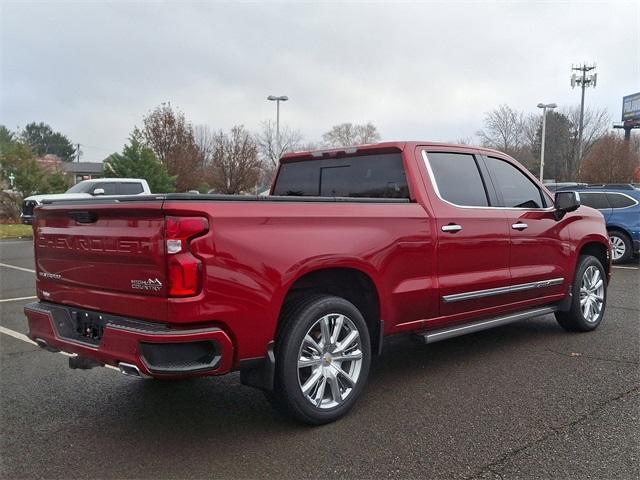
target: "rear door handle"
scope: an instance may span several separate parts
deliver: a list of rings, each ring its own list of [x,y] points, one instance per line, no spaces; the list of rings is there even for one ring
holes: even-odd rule
[[[516,223],[512,224],[512,229],[521,231],[529,227],[528,226],[526,223],[517,222],[519,223]]]
[[[450,225],[445,225],[441,227],[442,232],[455,233],[459,231],[462,230],[462,226],[455,224],[448,224]]]

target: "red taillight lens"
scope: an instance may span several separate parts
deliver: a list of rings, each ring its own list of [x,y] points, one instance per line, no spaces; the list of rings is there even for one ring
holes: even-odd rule
[[[201,217],[166,217],[166,237],[169,296],[188,296],[197,294],[201,288],[202,262],[189,251],[189,243],[191,239],[204,233],[208,230],[208,223],[206,219]]]

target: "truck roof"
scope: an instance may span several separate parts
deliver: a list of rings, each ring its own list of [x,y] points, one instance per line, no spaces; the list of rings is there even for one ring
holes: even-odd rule
[[[120,182],[124,183],[129,182],[140,182],[144,181],[144,179],[134,178],[115,178],[101,177],[103,178],[98,178],[82,180],[82,182],[87,183],[98,183],[107,181],[112,182]]]
[[[281,162],[286,162],[307,159],[319,159],[328,157],[339,156],[361,153],[369,154],[378,153],[386,153],[401,152],[407,149],[412,149],[418,146],[426,146],[449,147],[460,149],[466,149],[476,151],[483,151],[489,153],[502,153],[496,150],[479,146],[427,141],[389,141],[370,144],[364,144],[345,147],[321,149],[286,153],[281,157]]]

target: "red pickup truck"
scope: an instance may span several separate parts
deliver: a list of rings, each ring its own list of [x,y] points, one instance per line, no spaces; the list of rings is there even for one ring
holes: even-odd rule
[[[495,150],[423,142],[390,142],[344,149],[288,154],[282,160],[269,197],[174,194],[52,202],[37,208],[34,229],[38,301],[25,307],[31,338],[45,349],[75,353],[69,364],[76,369],[110,365],[137,377],[170,378],[217,375],[240,369],[241,382],[263,389],[270,400],[304,422],[319,424],[336,420],[351,408],[364,387],[373,355],[379,354],[387,335],[411,332],[428,343],[552,312],[565,330],[584,331],[594,330],[603,319],[610,268],[610,246],[602,214],[581,204],[576,192],[558,192],[554,198],[531,174],[510,157]]]

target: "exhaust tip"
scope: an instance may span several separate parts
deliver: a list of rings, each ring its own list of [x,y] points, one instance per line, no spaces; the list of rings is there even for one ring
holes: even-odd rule
[[[136,365],[121,362],[117,365],[119,370],[123,375],[132,376],[138,378],[142,378],[142,375],[139,369]]]

